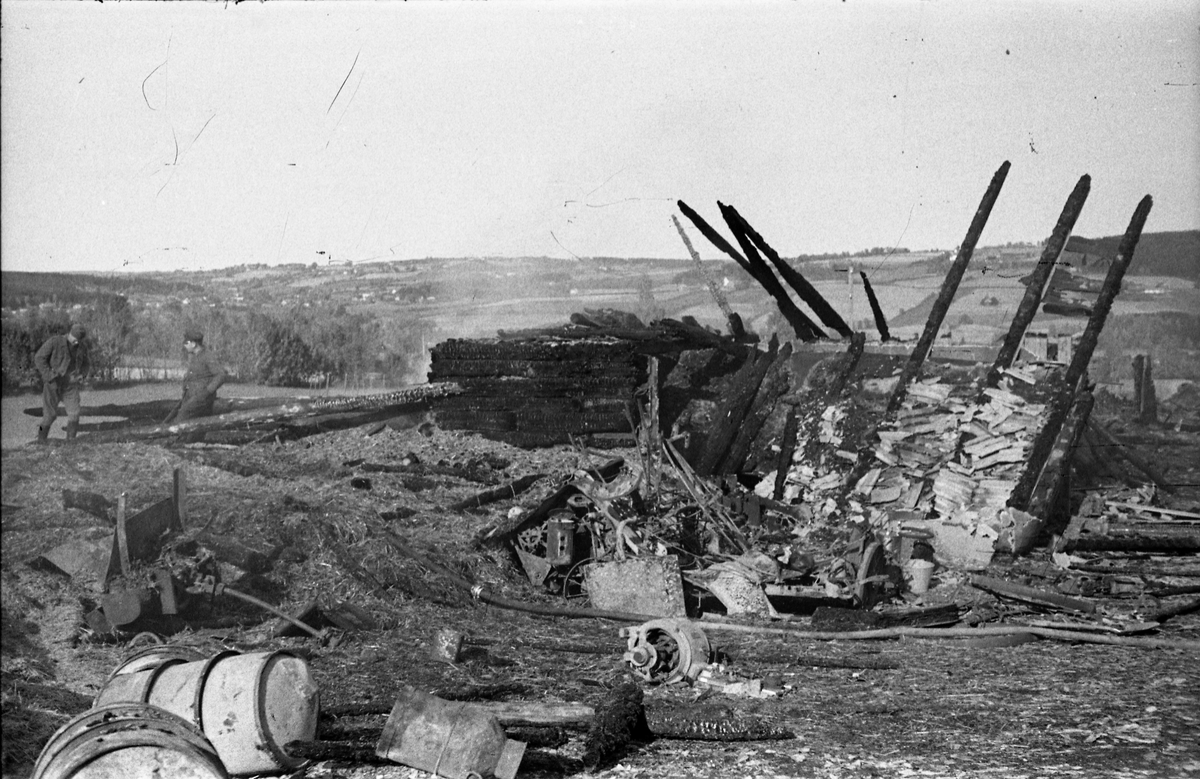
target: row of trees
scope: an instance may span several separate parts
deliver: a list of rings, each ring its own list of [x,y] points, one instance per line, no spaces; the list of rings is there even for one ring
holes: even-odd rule
[[[183,332],[192,327],[204,333],[205,341],[238,380],[275,386],[358,386],[370,378],[391,386],[423,382],[427,346],[433,339],[432,327],[422,320],[384,319],[347,311],[344,306],[321,306],[284,309],[240,309],[172,303],[162,307],[133,307],[124,297],[114,296],[87,308],[68,310],[51,307],[34,308],[4,319],[1,346],[4,389],[38,383],[32,355],[49,336],[66,332],[74,321],[87,327],[93,379],[103,383],[118,379],[122,363],[145,366],[186,359],[182,349]]]

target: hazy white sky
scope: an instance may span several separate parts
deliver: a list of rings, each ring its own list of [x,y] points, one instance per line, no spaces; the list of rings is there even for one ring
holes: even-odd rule
[[[0,7],[2,26],[2,263],[9,270],[138,270],[218,267],[243,263],[498,255],[687,257],[670,219],[680,198],[717,223],[716,200],[732,204],[784,255],[888,246],[952,249],[962,238],[994,171],[1007,159],[1013,166],[981,242],[985,244],[1045,238],[1079,176],[1092,174],[1092,193],[1075,232],[1088,237],[1122,233],[1141,196],[1155,196],[1147,231],[1200,228],[1200,2],[1046,2],[551,2],[75,3],[5,0]],[[703,257],[719,256],[693,232]]]

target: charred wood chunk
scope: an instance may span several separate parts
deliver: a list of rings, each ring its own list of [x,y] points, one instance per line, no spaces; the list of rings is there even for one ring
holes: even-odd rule
[[[63,509],[80,509],[111,524],[115,522],[116,503],[109,499],[97,493],[81,490],[62,489]]]
[[[597,708],[586,742],[583,758],[584,765],[592,771],[620,757],[625,748],[635,735],[646,731],[643,710],[643,693],[640,686],[633,682],[625,682],[615,687]]]

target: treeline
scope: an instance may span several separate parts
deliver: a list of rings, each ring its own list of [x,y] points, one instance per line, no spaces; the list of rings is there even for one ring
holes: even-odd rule
[[[801,262],[810,261],[841,259],[856,257],[866,257],[893,254],[906,254],[911,253],[910,249],[902,247],[872,247],[867,249],[851,252],[808,254],[797,255],[794,259]]]
[[[429,324],[420,320],[383,319],[349,312],[342,306],[313,306],[288,309],[230,309],[200,305],[171,304],[135,309],[122,296],[113,296],[77,313],[74,320],[66,309],[49,307],[30,309],[4,319],[0,350],[3,366],[3,387],[9,389],[38,383],[32,355],[49,336],[66,332],[75,320],[87,328],[93,380],[103,383],[117,380],[121,364],[144,367],[185,362],[182,341],[184,331],[193,327],[205,334],[205,344],[215,352],[237,380],[274,386],[357,386],[369,380],[392,386],[422,382],[426,359],[425,346],[433,337]]]
[[[202,295],[205,289],[200,285],[187,281],[129,274],[109,276],[87,274],[4,271],[0,288],[0,307],[11,310],[35,307],[45,303],[66,307],[78,304],[92,307],[100,299],[129,296],[135,293],[143,295]]]
[[[1143,233],[1139,239],[1129,271],[1130,275],[1173,276],[1200,281],[1200,230]],[[1082,253],[1103,257],[1115,257],[1123,236],[1111,236],[1094,239],[1072,236],[1066,246],[1066,251]]]

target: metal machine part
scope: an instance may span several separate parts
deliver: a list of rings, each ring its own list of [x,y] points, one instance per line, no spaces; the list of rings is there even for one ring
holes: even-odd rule
[[[574,513],[568,509],[552,512],[546,523],[546,556],[549,563],[556,567],[570,567],[575,561],[575,550],[574,537],[576,525]]]
[[[685,620],[675,619],[662,619],[648,622],[638,626],[620,629],[620,636],[627,639],[627,650],[623,656],[634,672],[648,681],[665,683],[694,682],[711,661],[712,649],[707,637],[699,627]]]

